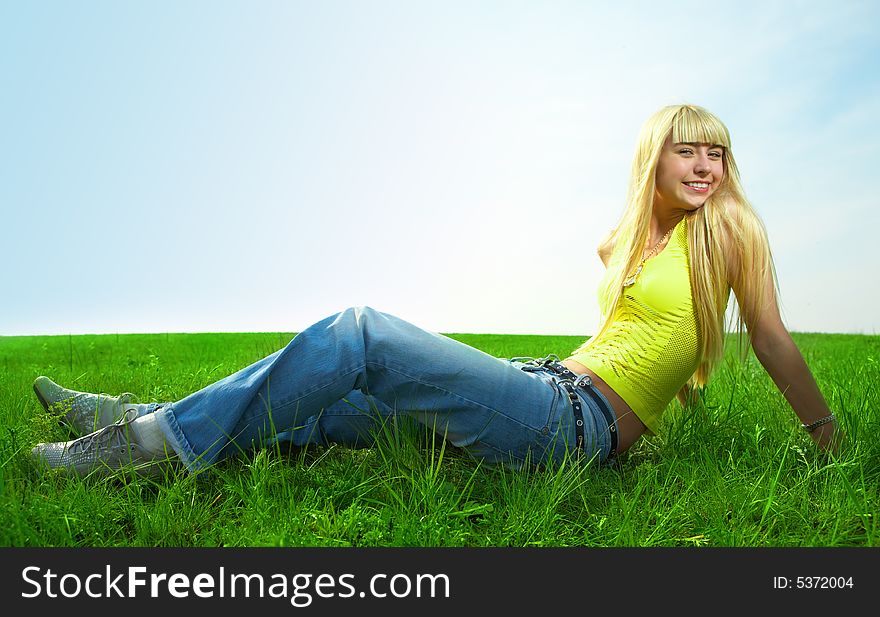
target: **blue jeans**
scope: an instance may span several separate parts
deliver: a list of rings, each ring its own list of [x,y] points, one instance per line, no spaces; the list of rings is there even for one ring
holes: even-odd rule
[[[166,438],[189,471],[197,471],[230,454],[282,439],[297,445],[339,443],[356,447],[370,445],[381,425],[395,415],[412,418],[480,460],[514,466],[559,461],[574,448],[575,436],[571,403],[555,376],[518,361],[497,358],[447,337],[422,330],[402,320],[366,307],[358,307],[330,316],[296,335],[285,348],[180,400],[160,406],[155,413]],[[604,461],[610,450],[608,423],[589,396],[583,396],[586,457]]]

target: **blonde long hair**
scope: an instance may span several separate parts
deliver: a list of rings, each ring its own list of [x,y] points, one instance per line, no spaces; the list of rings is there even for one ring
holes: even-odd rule
[[[725,316],[732,284],[738,289],[736,321],[741,353],[747,353],[750,340],[745,338],[746,324],[753,324],[766,303],[766,284],[768,273],[772,276],[776,293],[776,276],[764,225],[745,196],[731,148],[728,129],[716,116],[703,108],[692,105],[675,105],[662,108],[647,120],[641,130],[633,162],[626,207],[618,225],[601,244],[600,252],[609,252],[615,247],[623,251],[622,267],[617,271],[607,292],[605,312],[600,330],[573,353],[585,352],[610,327],[622,297],[624,280],[641,262],[648,235],[654,200],[656,171],[661,151],[670,134],[674,142],[706,143],[723,146],[724,177],[715,192],[702,207],[688,214],[688,239],[691,286],[700,342],[700,363],[689,384],[703,387],[724,353]]]

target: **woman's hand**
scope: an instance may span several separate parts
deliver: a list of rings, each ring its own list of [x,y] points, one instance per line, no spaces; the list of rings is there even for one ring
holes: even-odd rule
[[[782,322],[779,312],[772,276],[768,274],[766,285],[764,310],[752,317],[747,324],[751,337],[752,347],[758,359],[803,424],[809,425],[831,414],[829,407],[802,355]],[[816,428],[810,435],[814,442],[826,452],[835,452],[844,434],[837,434],[837,421],[833,420]]]
[[[845,437],[845,434],[835,420],[817,428],[810,433],[810,437],[819,448],[828,453],[836,453],[841,443]]]

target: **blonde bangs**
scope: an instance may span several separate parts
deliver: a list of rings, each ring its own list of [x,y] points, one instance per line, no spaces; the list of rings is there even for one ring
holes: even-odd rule
[[[681,106],[672,122],[671,133],[673,142],[680,143],[703,143],[722,146],[726,149],[730,148],[730,136],[726,127],[718,118],[702,109],[695,106]]]

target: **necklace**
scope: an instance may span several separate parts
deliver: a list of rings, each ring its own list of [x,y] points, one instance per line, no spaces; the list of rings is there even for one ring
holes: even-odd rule
[[[635,271],[633,275],[624,280],[623,287],[629,287],[634,285],[638,276],[641,272],[645,263],[670,236],[675,226],[672,226],[642,260]]]

